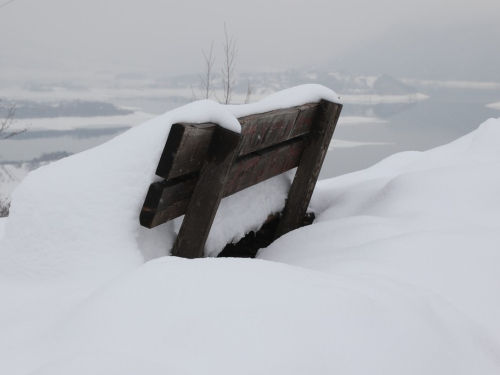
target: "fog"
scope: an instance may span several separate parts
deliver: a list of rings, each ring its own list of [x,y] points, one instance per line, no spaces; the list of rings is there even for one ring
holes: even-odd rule
[[[150,118],[193,100],[204,67],[202,51],[208,51],[213,42],[216,70],[220,69],[224,26],[237,45],[236,75],[240,78],[235,87],[240,103],[244,102],[248,81],[255,87],[252,102],[277,90],[308,82],[323,84],[335,90],[345,102],[335,140],[357,142],[357,147],[334,147],[328,155],[320,177],[327,178],[367,167],[396,152],[408,150],[425,150],[451,141],[471,131],[488,118],[500,116],[500,21],[500,0],[468,0],[457,2],[439,0],[403,1],[399,0],[307,1],[284,0],[142,1],[120,0],[0,0],[0,101],[17,107],[16,125],[30,127],[27,133],[1,142],[0,163],[37,160],[44,155],[72,154],[93,147]],[[377,103],[378,95],[403,95],[401,101]]]
[[[0,8],[0,68],[23,66],[38,69],[57,68],[131,70],[158,77],[197,72],[202,69],[201,51],[213,42],[220,51],[224,21],[230,34],[238,41],[238,71],[256,71],[286,69],[315,64],[332,63],[343,69],[369,70],[374,64],[376,73],[412,73],[408,66],[408,44],[422,36],[433,55],[415,60],[415,66],[442,60],[446,52],[440,46],[448,41],[464,40],[477,47],[478,40],[483,42],[473,53],[497,49],[500,28],[497,17],[500,12],[500,2],[496,0],[468,0],[457,2],[442,0],[407,1],[387,0],[326,1],[260,0],[167,1],[93,0],[16,0]],[[429,29],[446,36],[435,39],[429,36]],[[427,53],[425,48],[419,47],[416,52],[421,55]],[[397,58],[397,52],[402,49],[406,58]],[[9,2],[0,0],[0,5]],[[471,30],[475,36],[470,39]]]

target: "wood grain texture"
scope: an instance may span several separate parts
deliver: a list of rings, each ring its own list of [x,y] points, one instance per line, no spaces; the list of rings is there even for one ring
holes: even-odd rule
[[[257,153],[252,153],[236,159],[230,170],[223,192],[223,197],[226,197],[268,179],[294,168],[299,165],[306,140],[306,137],[299,137],[281,144],[270,147]],[[148,228],[152,228],[185,214],[192,194],[198,181],[198,174],[193,174],[181,178],[177,178],[151,184],[140,215],[140,224]]]
[[[175,243],[172,250],[172,255],[187,258],[198,258],[204,256],[204,247],[216,213],[223,195],[224,187],[231,167],[241,146],[242,135],[218,126],[214,132],[196,185],[187,208],[185,216]]]
[[[150,185],[143,207],[140,214],[140,224],[145,227],[152,228],[162,224],[185,214],[199,177],[196,173],[182,178],[178,178],[154,183]]]
[[[325,100],[321,100],[314,118],[310,133],[298,168],[288,196],[284,210],[274,238],[277,238],[299,227],[304,218],[325,157],[339,117],[342,108],[341,104],[332,103]]]
[[[256,115],[247,116],[239,119],[242,129],[241,135],[243,136],[242,144],[237,156],[242,156],[308,133],[318,104],[313,103],[291,108],[278,110]],[[170,179],[199,171],[203,163],[213,133],[217,125],[209,123],[196,125],[183,123],[173,124],[156,171],[157,175],[166,179]]]
[[[167,179],[175,178],[184,175],[199,171],[203,164],[213,133],[217,126],[216,124],[201,124],[197,125],[185,123],[172,124],[171,129],[157,167],[156,174]]]

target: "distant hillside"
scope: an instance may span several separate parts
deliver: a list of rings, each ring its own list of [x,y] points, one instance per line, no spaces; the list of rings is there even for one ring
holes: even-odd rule
[[[274,72],[254,73],[245,73],[236,78],[235,93],[240,94],[246,94],[248,83],[252,86],[254,94],[265,95],[295,86],[308,83],[317,83],[334,89],[338,94],[361,95],[407,95],[417,93],[416,89],[391,76],[386,74],[380,75],[367,75],[353,74],[346,71],[339,71],[323,68],[305,68]],[[196,88],[199,81],[198,77],[194,75],[184,75],[158,80],[153,87],[158,88],[183,89],[192,87]],[[218,88],[220,85],[216,82],[214,86]]]
[[[134,111],[120,108],[110,103],[98,101],[82,101],[78,100],[72,101],[65,101],[50,103],[44,103],[33,101],[28,101],[16,101],[16,110],[15,117],[18,119],[43,118],[72,117],[84,117],[107,116],[128,115],[134,113]],[[0,110],[0,115],[2,114]]]
[[[40,167],[68,156],[70,156],[70,154],[66,152],[53,152],[55,153],[44,154],[38,158],[25,162],[0,161],[0,199],[9,201],[12,192],[28,174],[30,172]]]

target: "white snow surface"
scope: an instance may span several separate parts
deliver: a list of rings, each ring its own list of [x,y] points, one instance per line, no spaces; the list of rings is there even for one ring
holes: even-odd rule
[[[2,238],[3,238],[5,225],[7,220],[7,218],[0,218],[0,242]]]
[[[497,102],[489,104],[485,107],[493,108],[491,109],[496,109],[500,110],[500,102]]]
[[[145,195],[134,197],[151,182],[159,151],[150,148],[163,147],[169,123],[187,114],[179,110],[137,127],[105,145],[43,167],[28,176],[15,193],[0,252],[0,374],[24,375],[197,374],[451,374],[498,374],[500,370],[500,277],[497,269],[500,262],[500,120],[490,119],[470,134],[450,144],[425,152],[399,153],[366,170],[319,182],[310,206],[318,215],[314,224],[289,233],[259,252],[258,259],[209,258],[189,260],[165,256],[173,238],[176,226],[173,222],[150,231],[137,228],[137,215]],[[251,206],[244,196],[223,201],[214,231],[229,231],[214,238],[237,237],[265,211],[262,207],[282,204],[290,180],[285,176],[258,187],[262,204]],[[140,169],[145,160],[153,164],[148,172]],[[260,213],[247,213],[256,207]]]

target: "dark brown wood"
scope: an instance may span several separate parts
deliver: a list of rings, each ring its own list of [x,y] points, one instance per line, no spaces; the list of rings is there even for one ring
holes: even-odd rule
[[[198,175],[189,175],[184,178],[178,178],[171,180],[154,183],[150,185],[143,207],[140,214],[140,224],[145,227],[152,228],[162,224],[185,214],[198,179]]]
[[[201,124],[197,125],[184,123],[172,124],[172,126],[166,144],[161,156],[156,172],[157,175],[168,179],[199,171],[201,168],[214,131],[217,126],[216,124]]]
[[[224,187],[231,167],[241,146],[242,135],[218,126],[214,132],[195,188],[190,201],[181,227],[172,251],[172,255],[187,258],[197,258],[204,256],[204,247],[217,210],[223,195]]]
[[[317,102],[291,108],[272,111],[261,114],[248,116],[240,118],[243,140],[238,156],[242,156],[303,135],[309,132],[313,117],[317,107]],[[199,171],[203,163],[213,133],[217,125],[209,123],[198,125],[181,123],[172,125],[171,130],[157,168],[156,174],[166,179],[170,179]]]
[[[294,168],[299,165],[306,140],[303,136],[281,144],[270,147],[257,153],[252,153],[239,158],[234,163],[230,171],[224,189],[223,198]],[[152,228],[185,214],[192,194],[198,181],[198,174],[193,174],[184,177],[151,184],[143,207],[140,216],[140,224],[148,228]]]
[[[230,257],[251,258],[255,258],[260,249],[268,247],[274,240],[274,236],[280,220],[280,213],[276,213],[269,216],[258,231],[252,231],[248,233],[236,243],[231,243],[227,244],[217,257]],[[308,213],[299,227],[303,227],[312,224],[315,218],[314,213]]]
[[[288,196],[284,211],[274,238],[277,238],[299,227],[304,218],[327,151],[342,108],[341,104],[332,103],[325,100],[321,100],[314,118],[310,133],[298,168]]]
[[[263,181],[283,173],[298,166],[303,152],[305,142],[305,138],[298,138],[281,144],[273,146],[259,152],[254,153],[238,158],[231,170],[224,192],[224,197],[231,195]]]

